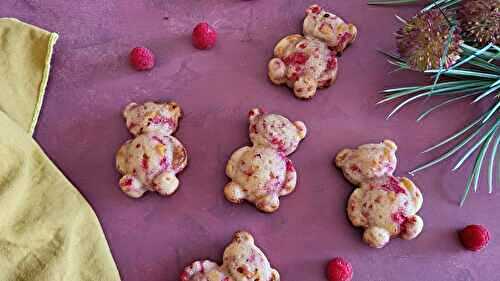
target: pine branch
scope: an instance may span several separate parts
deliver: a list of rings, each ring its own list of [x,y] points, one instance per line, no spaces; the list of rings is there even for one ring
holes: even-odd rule
[[[447,98],[431,106],[417,117],[417,122],[421,121],[430,114],[450,104],[472,98],[470,105],[471,110],[480,112],[478,117],[460,130],[437,144],[427,149],[423,153],[439,149],[456,141],[458,142],[441,155],[413,169],[410,175],[438,164],[463,151],[462,155],[453,168],[453,172],[458,169],[476,153],[473,167],[466,183],[464,192],[459,205],[463,205],[471,190],[477,191],[482,167],[489,152],[489,162],[487,166],[488,192],[492,193],[495,179],[494,175],[495,163],[498,164],[497,153],[500,142],[500,47],[492,43],[478,49],[472,46],[454,41],[454,53],[448,54],[456,28],[455,19],[461,0],[431,0],[420,12],[415,18],[424,17],[426,12],[439,10],[443,21],[447,22],[449,29],[441,50],[438,67],[423,72],[434,80],[430,84],[387,89],[381,92],[384,96],[377,104],[385,103],[402,99],[388,115],[387,119],[391,117],[409,104],[422,98],[429,99],[442,96]],[[387,56],[389,62],[397,67],[395,71],[404,70],[425,69],[425,65],[419,65],[414,62],[419,58],[412,57],[407,61],[398,55],[380,51]],[[378,5],[398,5],[414,3],[418,0],[369,0],[369,4]],[[482,106],[478,106],[479,101],[492,103],[486,111]],[[429,57],[420,57],[420,61],[427,62],[429,68]],[[405,25],[410,25],[407,21],[399,19]],[[441,42],[442,38],[437,37],[436,42]],[[500,179],[500,166],[497,174]],[[432,38],[433,33],[426,35]]]
[[[477,151],[477,155],[471,173],[468,177],[464,192],[460,201],[460,206],[463,205],[471,189],[476,192],[484,161],[489,150],[490,151],[489,162],[487,166],[488,192],[492,192],[494,183],[494,166],[496,154],[499,144],[498,132],[500,123],[499,119],[500,101],[498,94],[500,87],[500,68],[498,64],[500,48],[496,45],[490,44],[480,49],[462,44],[464,50],[463,57],[455,64],[447,69],[442,66],[438,69],[426,71],[424,73],[435,78],[429,85],[412,86],[388,89],[381,92],[385,96],[377,104],[386,103],[398,99],[404,99],[394,107],[387,117],[389,118],[409,104],[424,97],[448,96],[447,99],[432,106],[418,116],[417,121],[421,120],[429,114],[454,102],[472,98],[471,107],[479,101],[490,98],[492,103],[489,109],[481,113],[479,117],[450,137],[424,151],[428,152],[440,148],[449,143],[459,139],[458,143],[439,156],[415,168],[408,173],[413,174],[434,166],[463,151],[465,152],[452,169],[457,170]],[[398,65],[405,65],[405,61],[395,55],[390,55],[391,59],[398,59]],[[445,76],[448,80],[444,82],[439,81]],[[464,135],[473,128],[473,132],[468,135]],[[472,144],[471,148],[466,149],[467,144]],[[497,120],[490,126],[492,120]]]

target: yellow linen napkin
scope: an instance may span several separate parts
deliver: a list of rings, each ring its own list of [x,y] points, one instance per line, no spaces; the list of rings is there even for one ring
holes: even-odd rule
[[[31,136],[36,123],[48,77],[51,54],[57,35],[12,19],[0,19],[0,262],[0,281],[30,281],[35,280],[46,281],[69,280],[110,281],[121,280],[97,217],[87,202],[76,189],[47,157]]]
[[[58,35],[19,21],[11,18],[0,18],[0,110],[4,112],[20,126],[31,134],[33,133],[42,103],[45,89],[48,79],[53,46],[57,40]]]

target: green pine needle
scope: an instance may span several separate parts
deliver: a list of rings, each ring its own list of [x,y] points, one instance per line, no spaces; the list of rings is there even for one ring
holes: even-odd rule
[[[444,70],[445,72],[444,65],[444,64],[448,55],[449,47],[451,42],[453,38],[453,34],[454,34],[457,27],[456,25],[452,25],[450,29],[448,34],[448,38],[445,44],[443,53],[440,59],[439,66],[439,70],[434,80],[433,86],[431,90],[431,95],[434,91],[434,89],[442,74]],[[445,15],[444,18],[449,22]],[[442,12],[441,8],[440,11]]]
[[[452,148],[450,149],[445,153],[435,159],[428,162],[420,166],[409,172],[409,174],[413,175],[418,172],[428,168],[438,163],[439,163],[453,155],[457,152],[468,143],[476,136],[481,132],[481,129],[487,124],[482,124],[475,132],[470,135],[458,144]]]
[[[471,184],[472,184],[473,179],[474,175],[474,173],[471,173],[468,178],[467,181],[465,189],[464,194],[463,194],[459,204],[461,208],[463,206],[466,199],[469,193]]]
[[[464,64],[475,58],[479,57],[481,54],[485,52],[493,46],[493,43],[490,43],[483,48],[475,52],[464,59],[462,59],[457,63],[450,67],[449,70],[455,69],[455,68]]]
[[[479,118],[472,122],[467,126],[462,129],[448,138],[433,146],[423,151],[422,153],[427,153],[436,149],[450,142],[459,137],[465,133],[476,125],[481,122],[481,121],[484,117],[484,114],[479,117]]]
[[[485,123],[495,114],[498,113],[498,109],[500,108],[500,101],[498,101],[495,106],[491,109],[483,120],[482,122]]]
[[[431,107],[427,110],[420,114],[418,118],[417,117],[417,122],[419,122],[428,115],[434,111],[440,108],[449,104],[475,95],[476,95],[480,94],[476,92],[472,93],[466,94],[465,95],[448,99],[443,102],[439,103],[438,104]]]
[[[444,82],[433,85],[421,86],[392,89],[385,90],[384,93],[393,93],[391,94],[386,94],[384,99],[383,99],[376,103],[379,104],[398,98],[408,95],[419,93],[423,91],[426,91],[425,93],[431,93],[431,91],[427,91],[434,88],[433,94],[444,93],[454,93],[457,91],[463,92],[464,91],[479,90],[489,88],[489,82],[470,80],[465,81]]]
[[[481,171],[481,167],[487,151],[491,142],[493,139],[495,134],[498,127],[498,122],[494,127],[494,129],[490,131],[486,140],[482,146],[477,157],[478,157],[479,168],[476,173],[475,175],[474,186],[474,192],[477,192],[479,177]]]
[[[497,91],[500,87],[500,83],[498,83],[494,82],[496,85],[485,92],[475,99],[474,98],[473,103],[475,103],[477,102],[488,95],[492,93],[498,92]],[[499,79],[498,81],[500,81]]]
[[[470,191],[470,186],[471,188],[472,183],[474,183],[473,188],[474,192],[477,192],[477,188],[481,169],[485,154],[492,139],[496,131],[496,130],[498,123],[493,127],[496,129],[490,132],[489,133],[488,141],[484,144],[481,150],[476,158],[474,166],[471,174],[470,174],[467,182],[465,191],[460,202],[460,206],[462,207]]]
[[[417,0],[376,0],[372,1],[368,1],[368,4],[371,5],[395,5],[408,4],[417,2]]]
[[[462,0],[433,0],[432,2],[420,11],[423,12],[436,8],[439,8],[444,9],[451,8],[459,3]],[[411,4],[419,2],[418,0],[369,0],[368,3],[370,5],[400,5]]]
[[[494,49],[498,52],[495,53],[486,51],[482,52],[480,57],[487,59],[492,59],[494,60],[499,58],[500,53],[500,48],[497,46],[493,45],[490,49]],[[467,55],[478,52],[481,50],[472,46],[462,43],[460,46],[463,51],[464,51],[464,55]]]
[[[496,153],[499,145],[500,143],[500,135],[497,137],[490,156],[490,160],[488,168],[488,184],[489,188],[488,192],[491,194],[493,191],[493,181],[494,165],[496,157]],[[500,165],[499,167],[499,171],[497,175],[500,177]]]
[[[480,139],[480,140],[476,142],[458,162],[453,168],[452,171],[455,171],[461,167],[461,166],[474,151],[480,147],[480,145],[491,137],[492,133],[494,133],[496,129],[498,126],[498,122],[481,138]]]
[[[428,70],[424,72],[427,73],[437,73],[441,72],[444,74],[451,76],[463,76],[483,78],[495,79],[495,80],[500,78],[500,75],[482,72],[477,71],[461,70],[450,70],[446,71],[438,70]]]

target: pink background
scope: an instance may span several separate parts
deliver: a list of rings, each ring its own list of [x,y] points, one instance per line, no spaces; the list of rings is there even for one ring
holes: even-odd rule
[[[346,217],[345,205],[352,188],[332,165],[334,154],[343,147],[390,138],[399,144],[397,174],[402,176],[410,169],[438,154],[422,155],[418,153],[460,127],[476,115],[466,102],[442,110],[419,125],[415,121],[416,115],[433,101],[417,102],[389,121],[384,120],[392,105],[375,106],[378,91],[384,88],[416,82],[417,75],[387,74],[392,68],[375,49],[391,50],[394,45],[393,33],[399,25],[393,14],[409,17],[418,7],[386,8],[366,6],[366,0],[317,1],[359,28],[359,39],[339,60],[339,76],[336,84],[307,102],[295,99],[287,88],[274,86],[266,78],[266,66],[276,41],[288,34],[300,32],[301,21],[309,1],[263,0],[250,1],[228,0],[182,1],[164,0],[76,1],[54,0],[1,0],[0,16],[15,17],[59,33],[46,99],[35,137],[48,154],[90,202],[100,219],[123,280],[175,280],[183,267],[196,259],[209,258],[220,261],[223,250],[235,230],[246,229],[253,233],[258,243],[285,280],[324,280],[325,263],[334,256],[342,256],[353,262],[355,281],[439,281],[500,280],[500,245],[495,238],[500,234],[499,207],[499,191],[488,197],[485,182],[481,183],[480,192],[471,196],[462,209],[457,206],[471,165],[455,173],[448,172],[454,163],[448,162],[416,175],[413,179],[422,190],[425,200],[421,214],[425,222],[424,231],[418,239],[411,241],[394,240],[382,250],[371,249],[361,242],[361,231],[352,227]],[[225,163],[232,151],[248,143],[246,113],[255,106],[286,115],[293,120],[303,120],[309,128],[309,135],[292,156],[299,174],[297,191],[283,200],[279,211],[271,215],[260,213],[251,205],[232,205],[224,199],[222,191],[227,179],[224,174]],[[114,167],[114,155],[119,146],[130,137],[120,114],[123,107],[131,101],[142,102],[149,100],[176,100],[186,113],[176,136],[187,146],[190,159],[189,167],[180,175],[181,188],[174,196],[165,199],[152,193],[136,201],[127,197],[117,187],[119,176]],[[466,252],[457,241],[456,230],[471,222],[485,224],[492,232],[493,240],[485,251],[478,253]],[[215,26],[220,38],[212,51],[195,51],[190,42],[191,29],[202,20]],[[149,72],[136,72],[128,66],[127,56],[131,48],[140,45],[149,46],[157,55],[157,67]]]

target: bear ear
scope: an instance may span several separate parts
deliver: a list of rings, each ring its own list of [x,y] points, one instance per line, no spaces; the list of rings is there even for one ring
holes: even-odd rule
[[[295,125],[298,131],[298,136],[299,134],[300,139],[304,139],[307,134],[307,128],[305,124],[301,121],[295,121],[293,124]]]
[[[253,109],[249,111],[248,116],[250,122],[252,122],[256,117],[261,115],[263,114],[263,110],[259,108],[253,108]]]
[[[356,26],[352,24],[348,24],[348,29],[350,34],[352,34],[352,37],[351,42],[355,41],[355,40],[357,36],[357,28]]]
[[[345,161],[352,152],[352,150],[350,149],[343,149],[336,155],[335,162],[336,166],[340,168],[344,166],[344,163]]]
[[[127,116],[131,110],[132,110],[138,106],[138,104],[134,102],[133,102],[131,103],[130,103],[124,108],[123,113],[123,117],[126,118],[127,118]]]
[[[252,244],[254,243],[254,239],[252,235],[248,232],[244,231],[239,231],[234,234],[234,236],[233,241],[239,243],[248,242]]]
[[[421,192],[417,186],[411,180],[406,177],[402,177],[401,179],[400,177],[400,183],[409,193],[412,197],[415,204],[415,207],[416,211],[414,212],[418,212],[421,208],[423,201],[423,196]]]
[[[180,106],[175,102],[172,101],[167,103],[169,110],[172,111],[174,116],[178,119],[181,117],[182,117],[182,110]]]
[[[387,139],[383,141],[383,144],[390,149],[394,151],[398,150],[397,149],[397,145],[391,140],[387,140]]]
[[[310,6],[306,9],[306,13],[307,15],[310,14],[319,14],[321,12],[322,8],[318,4],[314,4]]]

